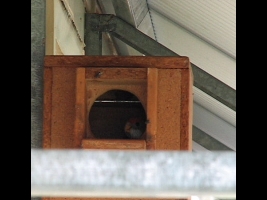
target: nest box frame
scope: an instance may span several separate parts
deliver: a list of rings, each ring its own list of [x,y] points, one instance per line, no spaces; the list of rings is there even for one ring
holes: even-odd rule
[[[189,57],[163,56],[60,56],[50,55],[52,56],[45,56],[44,67],[44,95],[43,148],[74,148],[97,149],[135,149],[158,150],[192,150],[192,130],[193,80]],[[90,130],[90,126],[88,116],[94,102],[99,96],[108,91],[114,89],[118,89],[133,93],[140,101],[146,113],[148,123],[147,124],[145,135],[142,139],[135,140],[117,139],[99,139],[94,137]]]

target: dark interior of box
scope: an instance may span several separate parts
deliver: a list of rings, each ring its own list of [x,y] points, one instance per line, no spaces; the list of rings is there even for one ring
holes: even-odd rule
[[[97,98],[92,107],[89,114],[89,122],[91,130],[95,137],[99,139],[128,139],[124,132],[124,127],[128,119],[132,117],[140,117],[145,123],[146,119],[146,113],[141,103],[137,97],[133,94],[129,92],[121,90],[110,90]],[[146,134],[145,133],[145,129],[141,130]]]

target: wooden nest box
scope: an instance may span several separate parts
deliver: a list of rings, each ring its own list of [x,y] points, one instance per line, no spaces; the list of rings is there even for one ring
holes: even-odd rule
[[[188,57],[116,56],[46,56],[44,64],[44,133],[43,143],[44,148],[73,148],[96,149],[130,149],[163,150],[192,150],[192,131],[193,77]],[[123,127],[130,116],[140,116],[146,123],[143,135],[138,139],[130,139],[125,137]]]

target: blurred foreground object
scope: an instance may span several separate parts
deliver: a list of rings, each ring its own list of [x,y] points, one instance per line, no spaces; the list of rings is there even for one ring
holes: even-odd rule
[[[179,198],[188,197],[193,195],[202,196],[210,196],[226,198],[236,198],[236,152],[211,152],[195,153],[183,151],[151,151],[115,150],[111,151],[103,150],[39,150],[31,149],[31,197],[38,197],[44,196],[57,197],[103,197],[128,198],[132,197],[145,198]]]

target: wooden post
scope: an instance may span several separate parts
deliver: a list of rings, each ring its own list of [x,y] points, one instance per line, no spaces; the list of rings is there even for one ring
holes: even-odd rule
[[[147,134],[146,138],[147,144],[147,149],[150,150],[155,150],[156,148],[157,127],[157,115],[158,109],[157,111],[158,91],[158,69],[156,68],[148,68],[147,77],[147,125]]]

